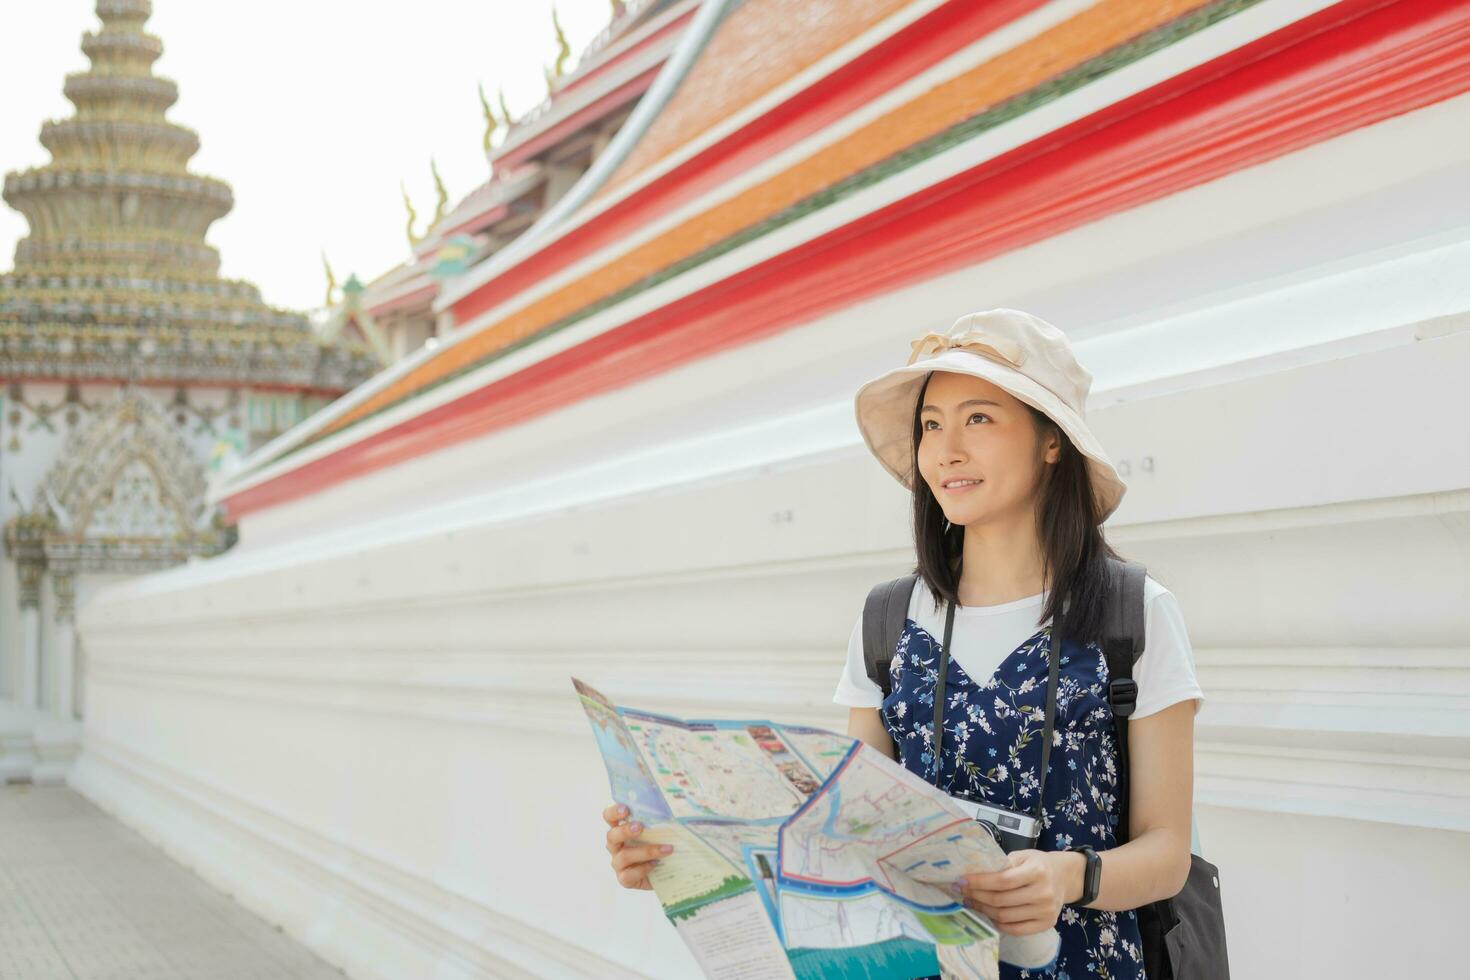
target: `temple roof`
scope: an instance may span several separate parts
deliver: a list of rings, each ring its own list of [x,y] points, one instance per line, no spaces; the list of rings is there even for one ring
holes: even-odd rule
[[[727,15],[673,95],[621,165],[600,189],[596,197],[602,197],[733,116],[909,4],[911,0],[780,0],[739,5]]]
[[[511,119],[502,101],[500,111],[504,118],[495,118],[491,104],[481,92],[491,130],[505,133],[492,150],[486,133],[487,155],[493,173],[438,217],[421,236],[412,240],[412,257],[369,281],[360,300],[361,311],[375,315],[403,312],[432,317],[432,304],[447,273],[440,265],[441,250],[446,244],[471,252],[469,264],[480,262],[546,209],[547,158],[556,156],[638,100],[660,70],[700,0],[637,0],[615,3],[610,23],[580,52],[575,69],[561,76],[549,77],[546,99],[518,119]]]
[[[906,186],[914,166],[1053,98],[1059,86],[1074,87],[1227,14],[1208,0],[1115,0],[1038,20],[1025,31],[999,29],[1025,18],[1018,8],[908,0],[851,0],[836,17],[832,0],[701,0],[659,77],[660,92],[651,91],[615,139],[629,145],[610,173],[595,180],[591,171],[565,197],[577,203],[441,285],[433,310],[453,316],[454,327],[429,355],[399,362],[272,449],[278,455],[296,452],[352,425],[376,425],[387,410],[471,372],[491,372],[506,356],[589,320],[615,325],[619,313],[657,297],[660,305],[637,321],[671,329],[691,318],[664,310],[718,293],[723,285],[701,286],[709,276],[756,276],[741,265],[774,248],[791,249],[805,235],[817,235],[834,202],[871,197],[864,188]],[[728,325],[700,343],[735,334]],[[605,326],[609,346],[622,328]],[[768,316],[741,323],[779,322]]]

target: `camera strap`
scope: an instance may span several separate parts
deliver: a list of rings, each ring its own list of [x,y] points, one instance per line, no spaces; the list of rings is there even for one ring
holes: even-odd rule
[[[1038,777],[1038,793],[1033,815],[1038,821],[1043,819],[1044,793],[1053,738],[1057,689],[1059,678],[1059,645],[1055,630],[1048,630],[1048,676],[1045,705],[1041,762]],[[935,761],[935,786],[939,787],[945,689],[956,604],[949,602],[934,692],[934,718],[931,750]]]

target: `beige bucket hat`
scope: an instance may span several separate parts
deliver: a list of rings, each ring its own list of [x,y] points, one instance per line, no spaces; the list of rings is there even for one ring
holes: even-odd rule
[[[913,490],[911,463],[914,413],[919,393],[930,371],[947,371],[984,378],[1053,419],[1087,460],[1101,524],[1115,511],[1127,487],[1083,418],[1092,375],[1077,362],[1068,339],[1060,329],[1032,314],[1004,307],[961,316],[947,333],[930,332],[913,341],[908,362],[860,386],[854,399],[858,426],[867,445],[884,467],[908,489]]]

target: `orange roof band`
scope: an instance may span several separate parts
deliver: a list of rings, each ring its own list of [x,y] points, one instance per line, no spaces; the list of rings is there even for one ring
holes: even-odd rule
[[[408,396],[430,384],[679,262],[886,158],[1032,88],[1127,41],[1209,4],[1209,0],[1103,0],[1076,16],[917,97],[795,165],[624,254],[613,257],[605,265],[492,324],[422,364],[327,425],[315,438],[321,438]]]

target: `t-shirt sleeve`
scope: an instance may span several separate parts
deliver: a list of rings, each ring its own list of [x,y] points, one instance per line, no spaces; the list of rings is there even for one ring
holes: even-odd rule
[[[845,662],[833,698],[833,702],[851,707],[880,707],[883,699],[881,688],[867,676],[863,645],[862,618],[860,614],[850,634]]]
[[[1145,609],[1145,648],[1134,668],[1134,678],[1138,687],[1138,702],[1130,720],[1151,715],[1183,700],[1194,699],[1196,716],[1203,705],[1204,697],[1196,676],[1193,653],[1179,603],[1172,592],[1161,590],[1149,599]]]

